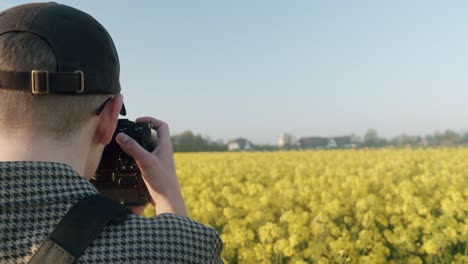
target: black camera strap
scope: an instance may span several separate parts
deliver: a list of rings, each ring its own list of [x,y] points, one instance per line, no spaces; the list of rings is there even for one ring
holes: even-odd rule
[[[29,263],[75,263],[85,250],[103,229],[108,224],[116,224],[122,222],[132,213],[130,209],[110,199],[99,194],[96,194],[73,205],[67,213],[56,226],[54,230],[42,244],[31,259]]]

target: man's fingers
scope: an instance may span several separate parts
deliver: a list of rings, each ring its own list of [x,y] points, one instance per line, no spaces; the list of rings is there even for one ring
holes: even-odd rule
[[[157,135],[160,141],[169,141],[170,143],[170,134],[168,124],[163,121],[150,117],[143,117],[135,119],[138,122],[146,122],[151,124],[153,128],[157,131]]]
[[[157,135],[154,133],[151,134],[152,141],[157,143],[158,139]]]
[[[138,162],[146,162],[148,156],[148,152],[140,145],[133,139],[129,136],[123,133],[119,133],[116,137],[116,140],[118,144],[119,144],[123,151],[129,155]]]

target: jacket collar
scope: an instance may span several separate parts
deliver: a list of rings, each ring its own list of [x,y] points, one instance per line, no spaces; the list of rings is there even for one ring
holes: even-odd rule
[[[66,201],[74,201],[85,198],[98,192],[91,183],[81,176],[69,166],[61,163],[45,162],[31,162],[0,162],[0,209],[39,204],[54,203]]]

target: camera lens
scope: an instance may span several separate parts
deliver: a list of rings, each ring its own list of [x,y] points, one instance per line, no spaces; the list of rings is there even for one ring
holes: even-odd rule
[[[119,178],[117,182],[119,186],[119,187],[124,188],[135,188],[137,184],[137,180],[136,177],[132,176],[123,176]]]

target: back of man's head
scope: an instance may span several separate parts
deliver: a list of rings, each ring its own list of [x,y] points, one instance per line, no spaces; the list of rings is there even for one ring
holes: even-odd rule
[[[94,115],[94,111],[103,101],[107,95],[82,95],[78,96],[64,95],[34,95],[29,91],[24,91],[4,89],[0,89],[0,128],[6,133],[10,132],[13,133],[18,129],[27,129],[34,133],[42,133],[59,140],[67,137],[82,126],[85,121]],[[0,71],[23,72],[29,72],[33,70],[41,70],[54,72],[56,68],[56,59],[54,54],[48,43],[40,37],[31,33],[23,32],[13,32],[0,35]]]
[[[64,139],[80,128],[84,122],[93,116],[97,107],[110,95],[120,92],[119,77],[119,64],[117,54],[111,38],[102,26],[90,16],[81,11],[66,6],[52,3],[22,5],[5,11],[0,15],[0,129],[5,133],[26,129],[35,133],[45,134],[57,139]],[[36,91],[37,87],[41,88],[40,93]],[[33,71],[40,71],[35,76]]]

